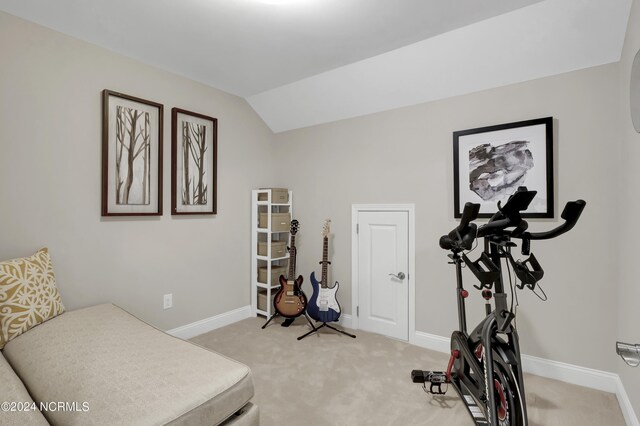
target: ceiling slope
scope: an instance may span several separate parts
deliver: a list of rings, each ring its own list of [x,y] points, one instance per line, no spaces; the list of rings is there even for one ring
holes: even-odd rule
[[[239,96],[246,97],[345,65],[405,46],[418,41],[535,3],[539,0],[280,0],[0,0],[0,9],[12,14],[158,67],[169,70]]]
[[[274,132],[279,132],[373,113],[507,85],[608,63],[619,61],[624,40],[632,0],[547,0],[542,2],[439,35],[413,44],[248,97],[247,100]]]

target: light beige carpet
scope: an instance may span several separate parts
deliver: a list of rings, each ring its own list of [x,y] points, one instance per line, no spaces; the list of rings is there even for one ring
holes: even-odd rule
[[[446,396],[435,398],[424,393],[421,386],[410,382],[411,369],[440,370],[447,368],[448,355],[421,348],[371,333],[354,331],[358,338],[353,339],[325,329],[300,341],[295,339],[310,329],[303,318],[298,318],[290,328],[282,328],[278,319],[262,331],[263,318],[251,318],[196,337],[192,341],[247,364],[252,369],[256,393],[253,402],[259,406],[262,426],[283,425],[473,425],[471,420],[454,390],[450,389]],[[530,426],[608,425],[607,426],[625,425],[615,395],[526,374],[525,378]]]

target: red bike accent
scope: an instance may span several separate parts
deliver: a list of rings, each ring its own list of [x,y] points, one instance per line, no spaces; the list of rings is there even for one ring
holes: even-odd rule
[[[475,355],[478,360],[482,360],[483,351],[484,349],[482,344],[480,344],[476,347],[475,354]]]
[[[497,416],[499,421],[503,421],[506,419],[507,411],[507,404],[505,396],[504,391],[498,380],[494,379],[495,388],[498,392],[500,400],[500,406],[498,407]]]
[[[488,301],[489,300],[492,298],[492,292],[489,290],[483,290],[482,293],[482,297],[486,300]]]
[[[447,381],[448,382],[450,382],[451,376],[451,371],[453,367],[454,361],[460,357],[460,352],[457,350],[453,350],[450,358],[446,373]]]

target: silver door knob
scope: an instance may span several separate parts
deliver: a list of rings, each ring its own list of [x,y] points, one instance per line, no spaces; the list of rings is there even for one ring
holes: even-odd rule
[[[403,272],[400,272],[397,274],[390,273],[389,276],[392,276],[400,280],[404,280],[406,276]]]

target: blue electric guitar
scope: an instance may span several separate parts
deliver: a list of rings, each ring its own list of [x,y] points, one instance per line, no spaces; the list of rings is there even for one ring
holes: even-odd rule
[[[309,316],[315,320],[325,323],[337,321],[340,316],[340,306],[336,298],[336,294],[339,287],[338,281],[333,287],[328,287],[327,282],[327,271],[329,262],[328,259],[328,237],[330,230],[330,220],[326,220],[323,227],[323,259],[320,263],[322,264],[322,278],[320,284],[315,277],[315,272],[312,272],[310,278],[313,289],[313,294],[306,308]]]

